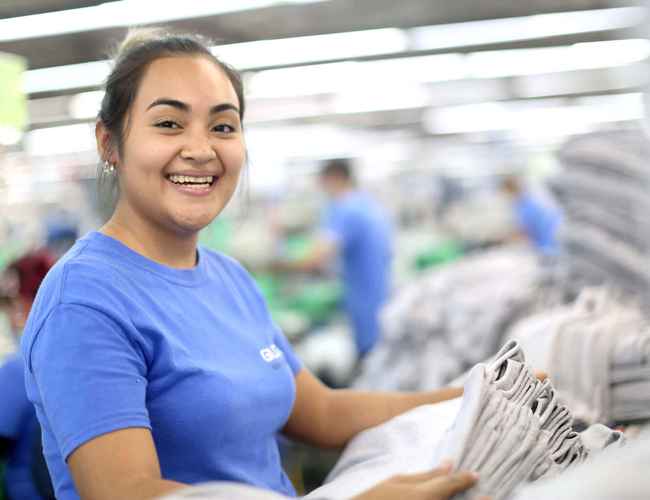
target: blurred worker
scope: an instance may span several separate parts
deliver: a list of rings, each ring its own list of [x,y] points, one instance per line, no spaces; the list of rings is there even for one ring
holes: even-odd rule
[[[65,220],[59,221],[51,221],[47,224],[46,231],[46,246],[48,251],[57,259],[67,252],[74,244],[78,238],[78,228],[76,224]]]
[[[318,270],[338,257],[341,263],[345,306],[354,334],[357,351],[360,358],[366,355],[375,345],[380,337],[379,312],[389,293],[392,252],[391,245],[391,229],[387,216],[378,204],[367,194],[358,190],[349,161],[345,159],[333,159],[325,163],[320,173],[320,185],[330,200],[323,213],[319,241],[305,258],[289,264],[292,269],[308,271]]]
[[[552,258],[558,254],[559,246],[557,234],[561,220],[561,215],[558,209],[549,201],[535,195],[523,187],[520,180],[514,176],[508,176],[502,181],[501,189],[512,201],[520,234],[524,236],[543,257]]]
[[[8,500],[41,500],[55,497],[47,492],[51,489],[40,446],[40,429],[32,403],[28,400],[25,389],[22,357],[17,353],[9,356],[0,367],[0,461],[6,461],[5,475],[2,487]],[[54,259],[46,249],[26,255],[10,264],[2,275],[0,286],[0,302],[9,319],[12,332],[18,340],[21,334],[41,282],[54,262]],[[45,477],[45,485],[35,478],[35,474],[40,478]]]

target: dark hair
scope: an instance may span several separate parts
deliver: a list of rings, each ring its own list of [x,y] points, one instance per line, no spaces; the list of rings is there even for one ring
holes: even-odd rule
[[[223,70],[233,86],[239,101],[239,115],[243,123],[245,106],[243,82],[241,76],[236,70],[213,55],[209,48],[209,42],[201,36],[192,34],[173,34],[159,28],[130,30],[125,39],[119,46],[113,58],[113,67],[105,82],[105,92],[97,118],[106,128],[110,132],[112,144],[121,155],[123,149],[124,133],[128,128],[128,112],[134,101],[141,81],[149,65],[157,59],[173,56],[200,56],[208,58]],[[101,197],[113,205],[117,190],[116,176],[105,176],[100,162],[98,170],[98,186]]]
[[[329,159],[324,163],[320,171],[321,177],[332,176],[341,178],[350,181],[354,181],[354,176],[353,174],[350,160],[346,158]]]

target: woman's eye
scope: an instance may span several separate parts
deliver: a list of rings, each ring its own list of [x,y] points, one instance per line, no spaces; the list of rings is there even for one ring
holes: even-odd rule
[[[233,126],[226,124],[220,124],[213,127],[213,131],[220,133],[230,133],[235,132],[235,128]]]
[[[162,128],[179,129],[180,125],[173,121],[169,120],[165,120],[165,121],[160,122],[155,125],[157,127]]]

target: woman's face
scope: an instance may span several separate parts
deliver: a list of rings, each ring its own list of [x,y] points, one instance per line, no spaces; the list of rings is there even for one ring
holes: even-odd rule
[[[206,57],[163,57],[154,61],[145,72],[126,121],[122,154],[117,162],[120,190],[118,209],[126,208],[126,214],[156,228],[182,235],[194,234],[211,222],[224,208],[234,193],[245,158],[245,146],[239,114],[239,101],[232,85],[223,70]]]

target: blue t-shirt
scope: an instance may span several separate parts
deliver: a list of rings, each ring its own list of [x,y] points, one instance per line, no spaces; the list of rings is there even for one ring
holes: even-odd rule
[[[25,391],[23,359],[18,355],[14,354],[7,358],[0,368],[0,436],[16,442],[9,455],[6,464],[4,482],[11,499],[30,500],[41,500],[33,480],[31,469],[34,457],[33,452],[34,440],[37,434],[37,421],[33,406],[28,399]]]
[[[360,354],[366,354],[376,343],[380,335],[378,316],[380,308],[388,296],[390,287],[390,269],[392,256],[391,239],[392,230],[387,216],[378,204],[365,193],[353,191],[330,203],[323,214],[322,229],[333,238],[338,247],[342,265],[342,271],[346,308],[354,330],[357,347]]]
[[[76,448],[99,435],[124,428],[140,427],[151,429],[164,478],[190,484],[214,480],[242,482],[294,496],[296,492],[282,469],[276,436],[288,420],[295,398],[295,374],[302,368],[284,336],[273,323],[263,298],[248,273],[235,260],[199,247],[197,267],[181,271],[151,261],[116,240],[96,231],[81,239],[50,271],[40,288],[22,339],[22,352],[27,365],[25,379],[29,399],[33,402],[42,427],[44,452],[58,500],[79,500],[65,461]]]
[[[551,256],[558,254],[559,246],[557,238],[557,233],[561,219],[559,212],[549,204],[544,203],[529,193],[525,193],[516,200],[515,209],[519,225],[535,248],[542,254]]]

